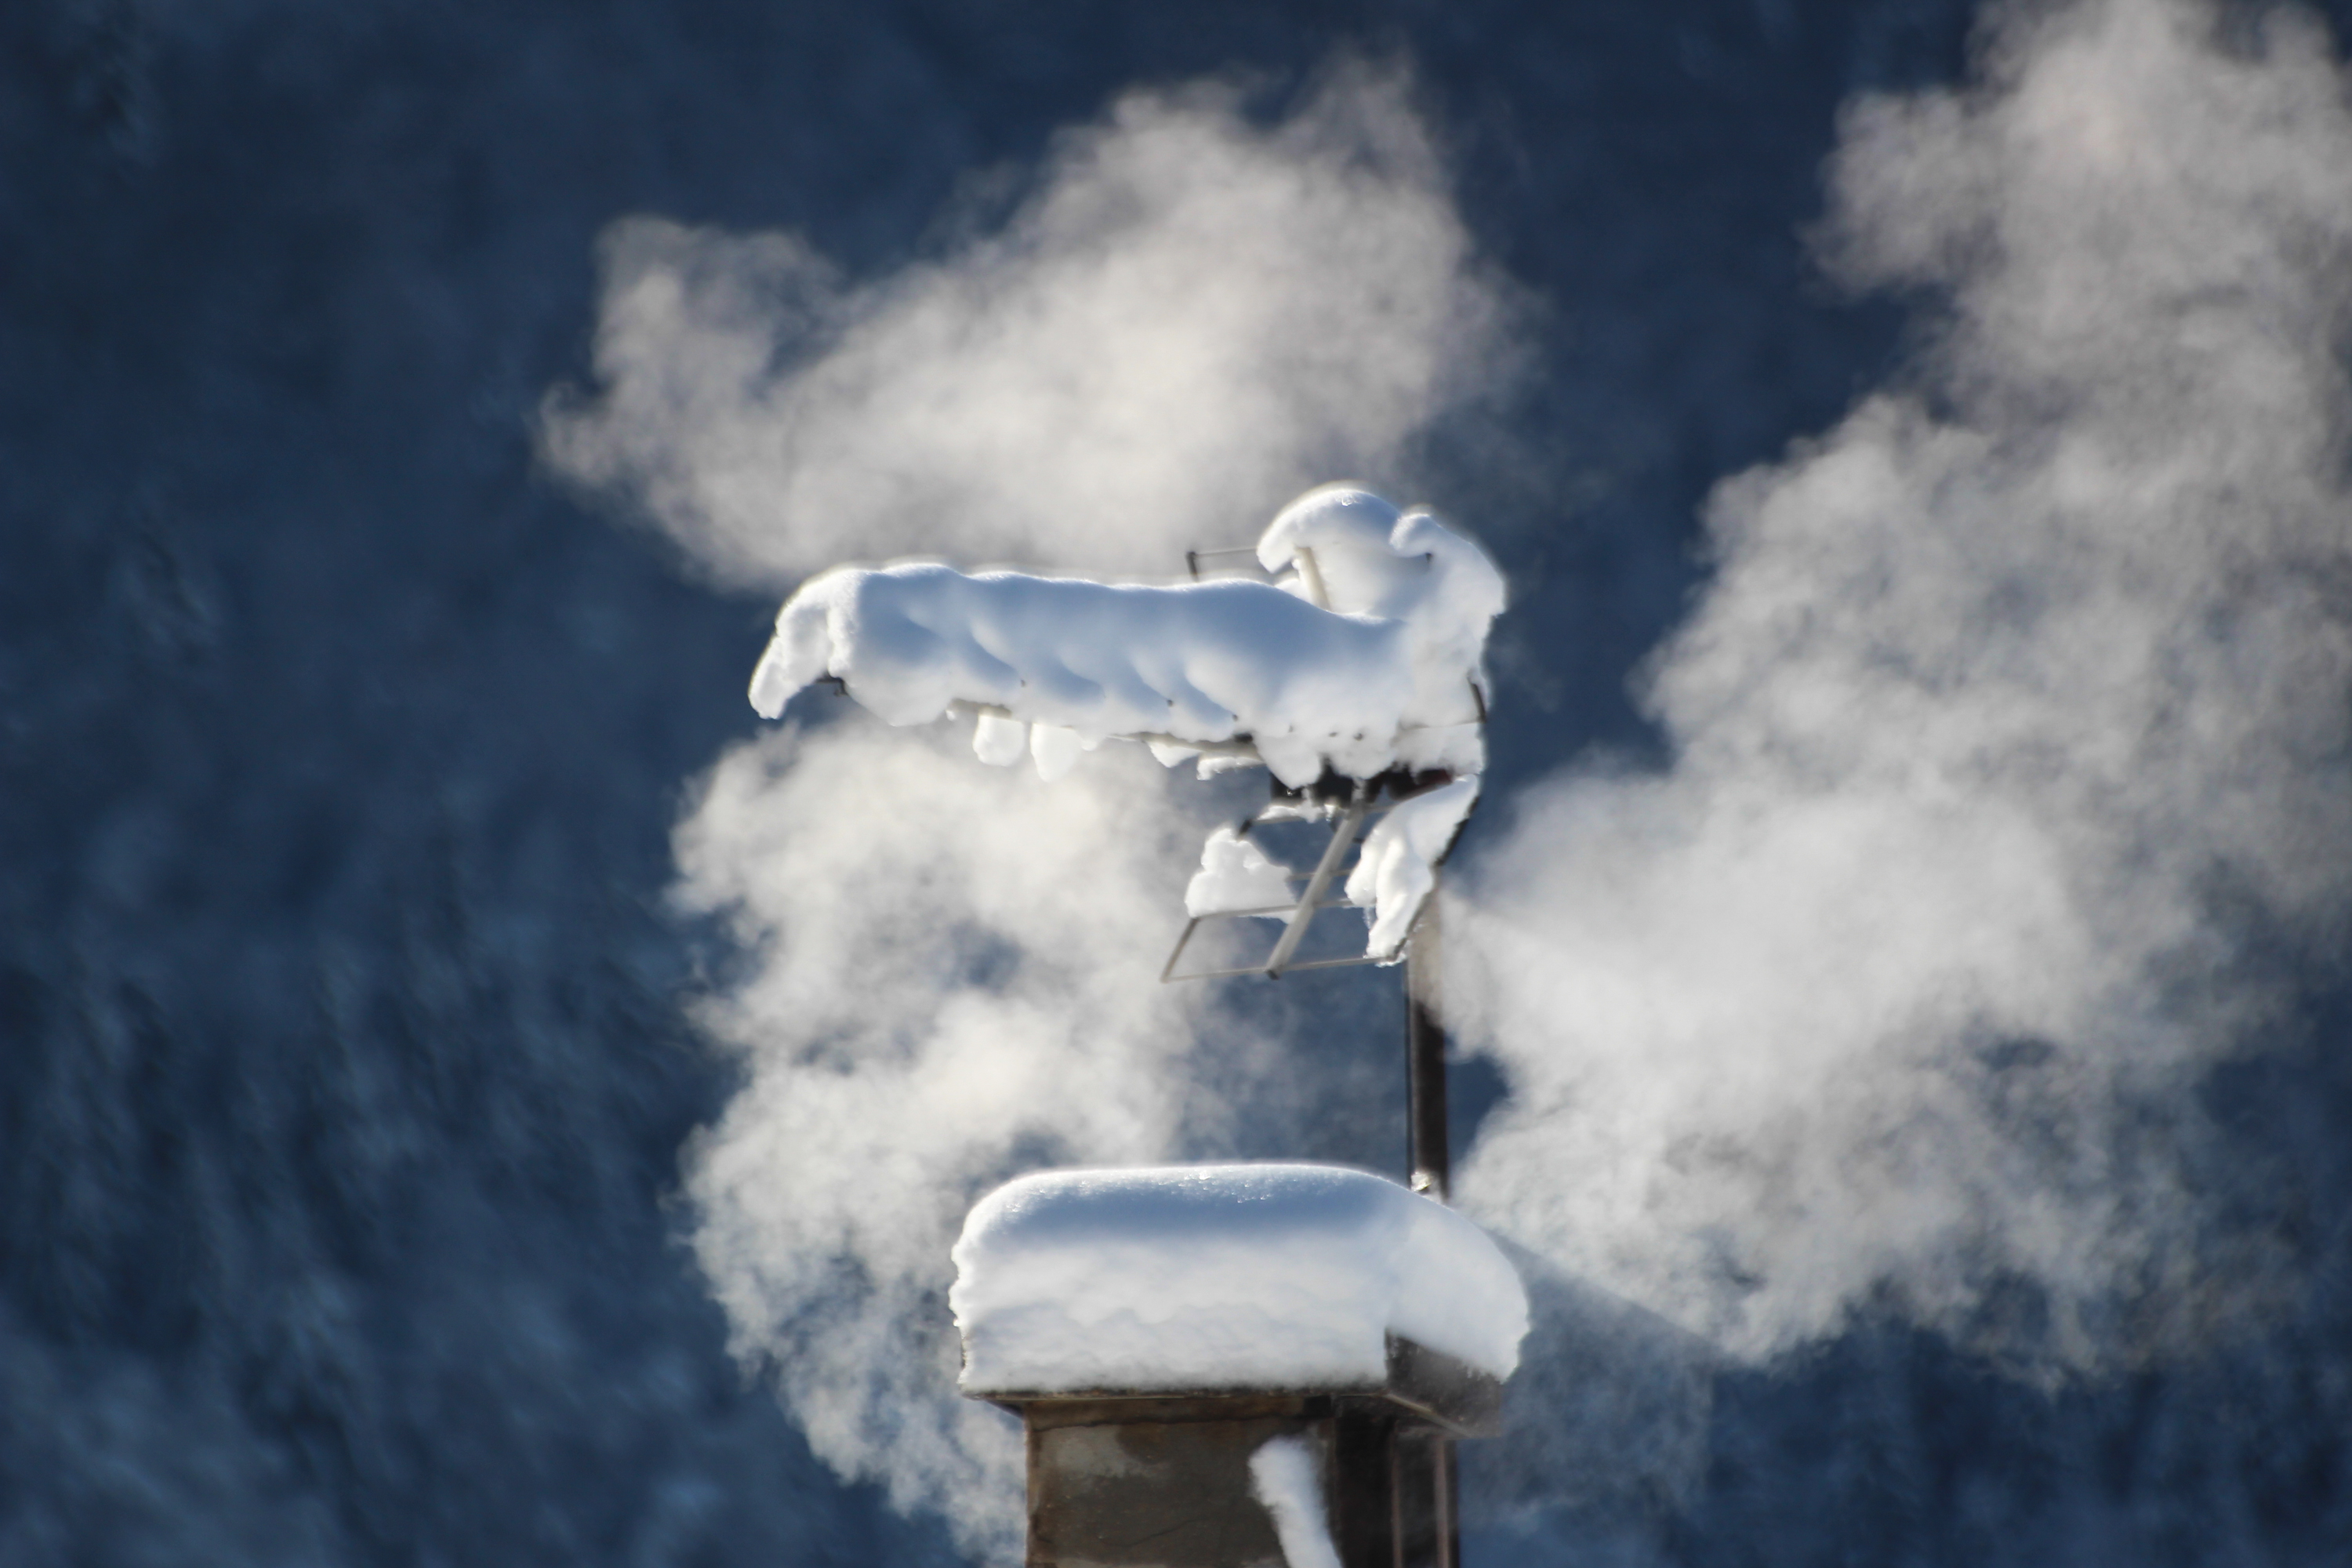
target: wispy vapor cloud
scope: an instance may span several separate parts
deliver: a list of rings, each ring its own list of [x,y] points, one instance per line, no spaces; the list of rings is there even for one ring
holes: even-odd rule
[[[806,739],[786,731],[729,754],[678,835],[685,894],[696,904],[728,912],[758,966],[745,984],[709,1002],[702,1022],[743,1054],[748,1083],[690,1156],[690,1189],[701,1214],[696,1250],[729,1314],[738,1352],[770,1366],[818,1452],[850,1475],[884,1480],[900,1505],[951,1509],[974,1544],[1002,1548],[1017,1540],[1021,1482],[1018,1439],[1006,1417],[954,1397],[957,1352],[945,1305],[948,1248],[969,1205],[996,1182],[1041,1164],[1144,1163],[1171,1153],[1188,1121],[1215,1122],[1214,1104],[1193,1108],[1186,1068],[1201,1027],[1196,994],[1156,984],[1182,880],[1186,833],[1153,762],[1132,746],[1087,760],[1083,773],[1049,788],[1029,774],[981,767],[950,735],[917,738],[850,723]]]
[[[1104,121],[1061,137],[1033,199],[999,232],[971,240],[941,261],[852,285],[793,236],[731,237],[646,219],[621,225],[605,239],[606,292],[596,347],[597,398],[553,406],[545,437],[554,465],[585,482],[628,488],[698,556],[734,578],[777,585],[837,562],[928,552],[1163,574],[1189,545],[1250,539],[1292,494],[1335,475],[1392,475],[1404,446],[1440,405],[1491,383],[1500,317],[1398,78],[1359,66],[1342,69],[1297,114],[1267,130],[1247,123],[1233,89],[1214,85],[1124,99]]]
[[[1479,272],[1401,79],[1349,67],[1277,124],[1254,125],[1223,87],[1133,96],[1058,143],[1025,207],[943,259],[871,282],[845,282],[790,236],[730,237],[638,220],[610,236],[595,396],[551,408],[546,451],[561,472],[632,494],[708,567],[733,581],[779,584],[841,560],[928,552],[1173,576],[1188,546],[1248,542],[1294,492],[1338,474],[1391,479],[1409,471],[1414,437],[1454,399],[1492,386],[1503,309]],[[1020,1445],[1005,1416],[955,1397],[956,1349],[945,1306],[949,1243],[972,1199],[1019,1169],[1193,1156],[1226,1146],[1231,1106],[1292,1099],[1276,1043],[1216,1016],[1199,991],[1156,984],[1205,826],[1139,747],[1107,746],[1055,784],[976,765],[961,735],[888,732],[861,714],[842,725],[772,734],[721,759],[677,834],[682,900],[732,922],[748,969],[704,1005],[707,1032],[740,1058],[745,1086],[688,1157],[698,1252],[746,1357],[767,1364],[817,1451],[846,1475],[882,1481],[900,1505],[945,1510],[973,1551],[1019,1558]]]
[[[1513,1091],[1470,1162],[1472,1205],[1530,1247],[1738,1352],[1766,1353],[1829,1330],[1868,1300],[2013,1351],[2096,1360],[2206,1321],[2262,1279],[2261,1242],[2203,1226],[2191,1075],[2247,1042],[2271,1000],[2261,961],[2340,918],[2352,856],[2346,725],[2352,709],[2352,499],[2346,490],[2346,331],[2352,306],[2352,113],[2323,37],[2291,15],[2225,47],[2204,7],[2151,0],[1998,13],[1975,86],[1853,105],[1836,153],[1830,253],[1859,282],[1927,290],[1936,330],[1905,378],[1782,462],[1726,483],[1708,510],[1716,575],[1692,619],[1656,659],[1646,690],[1675,758],[1659,776],[1565,776],[1528,794],[1479,861],[1458,913],[1475,1041],[1507,1066]]]

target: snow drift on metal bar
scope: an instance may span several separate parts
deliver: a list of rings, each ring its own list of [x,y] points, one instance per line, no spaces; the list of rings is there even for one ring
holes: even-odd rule
[[[1164,760],[1181,760],[1184,746],[1246,742],[1284,784],[1304,786],[1327,768],[1364,778],[1394,766],[1475,773],[1483,763],[1479,662],[1488,625],[1503,605],[1502,578],[1483,551],[1423,511],[1404,512],[1362,489],[1334,486],[1309,492],[1278,516],[1257,547],[1268,571],[1301,568],[1276,584],[1225,580],[1153,587],[1005,573],[967,575],[938,564],[835,569],[807,583],[787,601],[751,686],[753,707],[772,718],[806,685],[830,675],[864,705],[895,725],[924,722],[967,704],[1033,726],[1034,753],[1065,766],[1069,747],[1038,742],[1050,731],[1067,731],[1087,747],[1110,737],[1160,740]],[[998,726],[982,726],[975,743],[991,761],[1018,756]],[[1317,586],[1328,595],[1328,610],[1308,599]]]

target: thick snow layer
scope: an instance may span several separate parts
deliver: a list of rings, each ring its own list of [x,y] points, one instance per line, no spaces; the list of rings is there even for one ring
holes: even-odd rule
[[[1465,728],[1475,734],[1483,718],[1483,653],[1490,623],[1506,606],[1502,574],[1478,545],[1449,529],[1426,509],[1402,512],[1374,492],[1345,485],[1328,485],[1309,491],[1283,510],[1259,541],[1257,558],[1268,572],[1292,574],[1281,580],[1291,591],[1311,596],[1319,586],[1323,602],[1334,612],[1391,620],[1404,626],[1414,686],[1408,711],[1430,729]],[[1474,773],[1483,766],[1422,762],[1407,756],[1406,766]]]
[[[959,1275],[949,1297],[965,1345],[964,1391],[978,1394],[1229,1389],[1339,1389],[1378,1386],[1387,1374],[1387,1336],[1395,1334],[1507,1378],[1528,1324],[1527,1299],[1515,1271],[1486,1233],[1457,1214],[1394,1183],[1358,1171],[1302,1163],[1046,1172],[1013,1180],[973,1208],[953,1253]]]
[[[1483,552],[1423,512],[1402,513],[1370,492],[1326,487],[1286,509],[1258,547],[1270,570],[1299,569],[1281,585],[1229,580],[1162,586],[1120,585],[1003,572],[970,577],[938,564],[835,569],[808,582],[784,604],[751,686],[753,707],[773,718],[795,692],[826,675],[892,724],[927,722],[962,705],[984,710],[973,743],[984,759],[1009,763],[1018,755],[1003,725],[1027,723],[1041,773],[1066,768],[1079,748],[1113,736],[1155,740],[1165,761],[1195,747],[1244,740],[1284,783],[1301,787],[1329,767],[1362,778],[1395,765],[1472,773],[1483,766],[1479,660],[1488,624],[1502,606],[1502,579]],[[1318,607],[1305,585],[1309,555],[1334,608]]]
[[[1253,1495],[1270,1512],[1287,1568],[1343,1568],[1332,1539],[1316,1449],[1299,1436],[1277,1436],[1258,1447],[1249,1460]]]
[[[1195,917],[1221,913],[1263,910],[1276,907],[1288,908],[1295,900],[1288,868],[1269,858],[1253,839],[1240,836],[1231,826],[1214,829],[1204,844],[1201,869],[1190,881],[1185,895],[1186,913]]]
[[[1435,885],[1437,864],[1443,859],[1478,795],[1479,780],[1466,777],[1401,802],[1378,822],[1367,839],[1344,889],[1350,903],[1373,911],[1367,952],[1385,963],[1399,959],[1422,904]]]

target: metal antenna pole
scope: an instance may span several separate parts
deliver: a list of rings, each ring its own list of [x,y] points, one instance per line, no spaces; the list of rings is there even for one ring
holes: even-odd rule
[[[1407,1037],[1410,1186],[1444,1203],[1450,1197],[1450,1158],[1445,1068],[1446,1040],[1441,1006],[1440,978],[1442,953],[1437,891],[1431,889],[1410,939],[1406,966]]]
[[[1406,971],[1410,1186],[1443,1203],[1450,1197],[1450,1157],[1445,1068],[1446,1037],[1443,1019],[1441,988],[1442,942],[1437,889],[1432,888],[1409,940]],[[1413,1568],[1456,1568],[1459,1563],[1458,1481],[1453,1441],[1433,1433],[1422,1444],[1398,1453],[1402,1499],[1416,1500],[1419,1526],[1401,1557]]]

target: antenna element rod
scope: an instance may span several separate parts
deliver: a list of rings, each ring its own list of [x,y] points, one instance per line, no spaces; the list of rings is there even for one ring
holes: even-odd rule
[[[1323,853],[1263,971],[1269,978],[1277,978],[1288,966],[1315,913],[1349,849],[1352,847],[1369,807],[1360,799],[1348,805],[1334,825],[1332,840]]]

